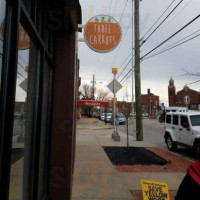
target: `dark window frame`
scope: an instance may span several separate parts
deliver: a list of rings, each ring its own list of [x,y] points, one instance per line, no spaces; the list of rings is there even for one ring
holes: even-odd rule
[[[51,73],[50,74],[50,89],[48,107],[49,116],[47,117],[48,125],[47,129],[50,133],[51,116],[52,108],[52,90],[54,63],[53,54],[48,51],[48,46],[45,47],[44,36],[49,31],[44,28],[41,30],[37,30],[38,27],[36,23],[37,20],[32,20],[30,13],[22,2],[22,0],[6,0],[7,4],[5,26],[5,40],[4,44],[5,46],[4,50],[2,74],[2,84],[0,100],[0,108],[2,112],[0,114],[0,195],[2,199],[7,200],[9,199],[10,170],[11,162],[12,139],[13,133],[12,126],[13,128],[15,98],[16,86],[17,70],[18,48],[18,36],[19,24],[21,23],[27,32],[34,44],[38,47],[40,54],[40,59],[38,59],[38,66],[35,77],[38,80],[34,82],[33,94],[34,102],[30,107],[34,108],[29,117],[36,120],[32,122],[32,127],[35,126],[31,134],[35,133],[34,142],[30,144],[32,148],[27,152],[30,156],[30,161],[28,166],[25,170],[25,174],[31,175],[31,179],[25,179],[26,187],[27,189],[24,194],[24,198],[28,197],[29,200],[49,199],[49,171],[48,166],[50,158],[50,134],[48,139],[47,150],[45,157],[47,170],[46,174],[44,174],[46,182],[43,197],[38,197],[37,191],[38,191],[37,185],[38,181],[37,173],[39,165],[39,148],[36,148],[40,143],[41,117],[39,111],[42,105],[42,96],[43,92],[42,88],[43,72],[43,67],[45,60],[48,60]],[[50,43],[53,44],[53,37]],[[29,164],[33,163],[34,168]],[[42,23],[45,23],[44,18]],[[7,59],[11,57],[13,59]]]

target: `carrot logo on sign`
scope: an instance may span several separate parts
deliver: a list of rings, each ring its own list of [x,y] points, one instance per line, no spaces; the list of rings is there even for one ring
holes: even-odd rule
[[[120,42],[122,33],[121,28],[118,22],[113,18],[109,16],[105,15],[98,15],[89,20],[84,29],[84,35],[86,43],[91,49],[97,52],[104,53],[109,52],[116,48]]]

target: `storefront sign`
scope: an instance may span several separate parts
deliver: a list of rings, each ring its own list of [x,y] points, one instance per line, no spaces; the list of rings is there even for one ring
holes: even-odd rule
[[[104,53],[109,52],[116,48],[120,42],[122,33],[121,28],[118,22],[113,18],[109,16],[105,15],[98,15],[89,20],[84,29],[84,35],[86,44],[93,50],[100,53]]]
[[[19,32],[19,49],[22,50],[29,49],[30,47],[30,38],[21,24],[20,23]],[[5,28],[5,21],[3,21],[0,29],[0,33],[2,37],[4,36]]]
[[[90,107],[94,106],[99,107],[108,107],[109,105],[109,101],[105,101],[95,100],[77,100],[77,106],[82,107]]]
[[[142,188],[143,200],[170,200],[169,196],[168,187],[166,183],[151,181],[145,180],[141,180]]]

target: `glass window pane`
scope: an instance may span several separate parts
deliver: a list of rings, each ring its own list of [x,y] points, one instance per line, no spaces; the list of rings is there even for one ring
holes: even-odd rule
[[[23,178],[24,162],[25,142],[25,138],[26,134],[25,131],[27,114],[26,109],[27,111],[27,94],[29,78],[29,70],[30,72],[29,66],[30,44],[30,39],[24,28],[20,24],[19,37],[18,59],[17,76],[16,84],[15,105],[14,115],[13,130],[12,149],[12,153],[11,160],[12,158],[11,166],[10,187],[9,196],[9,200],[21,200],[23,191]]]
[[[179,123],[178,122],[179,116],[177,115],[173,115],[173,125],[178,125]]]
[[[187,116],[181,116],[181,126],[184,126],[184,124],[189,124],[188,121],[188,120]]]
[[[4,36],[3,38],[4,33],[5,21],[6,3],[5,0],[0,0],[0,90],[1,88],[1,84],[2,68],[2,64],[3,52]]]
[[[167,115],[166,119],[166,123],[171,124],[171,115]]]

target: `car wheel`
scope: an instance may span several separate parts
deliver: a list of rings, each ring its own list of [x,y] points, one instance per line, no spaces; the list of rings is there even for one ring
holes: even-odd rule
[[[176,151],[177,149],[177,145],[173,142],[172,138],[168,135],[166,137],[166,142],[167,146],[170,151]]]

